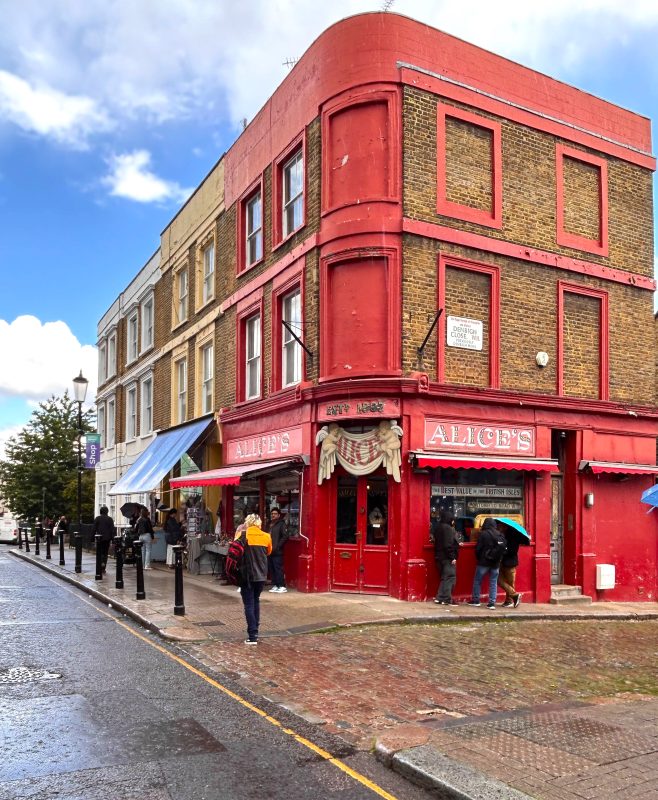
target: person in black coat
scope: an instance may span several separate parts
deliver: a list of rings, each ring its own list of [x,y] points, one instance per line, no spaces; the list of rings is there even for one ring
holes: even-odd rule
[[[287,592],[283,566],[283,554],[284,548],[289,536],[286,524],[282,516],[279,508],[275,507],[270,510],[271,519],[269,531],[272,541],[272,551],[268,558],[270,574],[273,585],[269,591],[275,593],[283,593]]]
[[[438,522],[432,524],[432,536],[434,544],[435,560],[440,578],[440,585],[434,602],[443,605],[456,605],[452,598],[452,593],[456,580],[456,566],[460,541],[453,525],[454,521],[451,515],[444,511],[440,511]]]
[[[477,564],[474,577],[471,599],[468,604],[476,607],[480,605],[481,582],[488,573],[489,581],[489,596],[487,608],[491,610],[495,609],[495,603],[499,571],[502,558],[506,550],[506,540],[504,535],[499,529],[494,519],[489,517],[485,519],[477,540],[475,552]]]
[[[108,558],[109,546],[116,533],[115,527],[113,519],[109,515],[109,509],[105,506],[100,507],[100,513],[94,520],[92,530],[93,535],[99,534],[101,538],[98,545],[101,557],[102,572],[105,572]]]

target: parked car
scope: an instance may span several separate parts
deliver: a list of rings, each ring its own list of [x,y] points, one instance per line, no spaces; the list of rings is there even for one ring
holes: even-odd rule
[[[0,542],[4,543],[15,544],[18,542],[18,522],[14,518],[4,517],[0,517]]]

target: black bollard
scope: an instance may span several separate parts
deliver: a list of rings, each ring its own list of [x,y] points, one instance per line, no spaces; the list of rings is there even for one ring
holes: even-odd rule
[[[51,560],[51,553],[52,533],[51,529],[47,527],[46,536],[46,560]]]
[[[40,542],[42,531],[42,524],[38,519],[35,526],[35,553],[37,556],[40,555]]]
[[[23,550],[23,527],[24,527],[22,523],[18,523],[18,544],[19,550]]]
[[[59,539],[59,548],[60,552],[59,565],[61,566],[65,566],[65,561],[64,538],[64,532],[61,528],[58,533]]]
[[[95,534],[96,562],[96,569],[95,580],[102,580],[103,576],[102,571],[102,562],[101,539],[101,534]]]
[[[116,564],[116,575],[115,588],[120,589],[124,589],[123,574],[123,543],[121,535],[114,537],[114,549]]]
[[[174,615],[185,615],[185,611],[183,585],[183,568],[182,555],[183,545],[174,545],[173,548],[175,556],[175,594]]]
[[[136,599],[139,600],[145,599],[143,568],[142,555],[142,547],[143,543],[138,539],[134,541],[133,546],[135,548],[136,566],[136,579],[137,583],[136,590]]]
[[[78,531],[74,534],[75,554],[75,573],[82,573],[82,534]]]
[[[25,528],[25,549],[26,553],[30,553],[29,535],[30,537],[30,527],[28,523],[26,523]]]

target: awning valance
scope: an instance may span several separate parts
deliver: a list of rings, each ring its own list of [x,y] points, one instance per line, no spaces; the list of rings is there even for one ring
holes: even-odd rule
[[[256,477],[296,466],[301,468],[305,465],[301,459],[287,459],[267,462],[263,462],[229,466],[170,479],[170,488],[181,488],[223,485],[238,485],[243,477]]]
[[[559,472],[558,462],[550,459],[528,458],[505,458],[494,456],[476,456],[453,454],[432,454],[416,452],[414,456],[418,467],[440,468],[489,469],[514,470],[544,472]]]
[[[213,422],[213,418],[207,416],[197,420],[157,434],[155,438],[114,486],[108,491],[108,495],[128,495],[155,491],[164,477],[174,465],[196,442]]]
[[[651,475],[658,474],[658,466],[654,465],[636,464],[582,460],[579,465],[579,471],[591,470],[594,474],[608,473],[613,474],[641,475]]]

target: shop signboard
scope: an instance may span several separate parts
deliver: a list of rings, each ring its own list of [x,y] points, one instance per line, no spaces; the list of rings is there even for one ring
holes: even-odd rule
[[[342,400],[328,402],[319,404],[317,417],[318,421],[326,422],[335,421],[339,419],[380,418],[400,418],[400,400],[396,398],[376,398],[354,399],[350,398]]]
[[[85,459],[85,468],[93,470],[100,459],[100,434],[87,433],[85,437],[86,438]]]
[[[302,426],[279,430],[233,440],[225,441],[225,464],[235,464],[261,461],[269,461],[296,456],[302,454]]]
[[[446,342],[447,346],[479,351],[483,350],[483,322],[479,320],[474,320],[466,318],[454,316],[448,316],[446,327]]]
[[[497,456],[533,456],[535,452],[535,429],[531,427],[507,426],[431,418],[425,418],[424,447],[425,451],[482,454]]]

